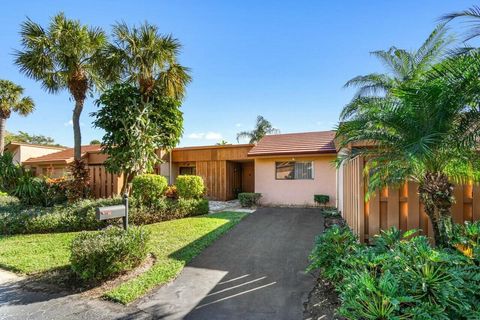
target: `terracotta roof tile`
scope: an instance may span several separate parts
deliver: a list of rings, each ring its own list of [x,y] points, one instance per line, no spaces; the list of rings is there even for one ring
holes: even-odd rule
[[[68,148],[68,149],[38,157],[30,158],[22,163],[29,164],[36,163],[61,162],[68,163],[73,161],[74,155],[74,148]],[[87,145],[81,147],[82,157],[88,152],[96,152],[101,150],[101,145]]]
[[[282,155],[305,154],[337,153],[334,144],[335,131],[322,131],[320,132],[295,133],[287,134],[267,135],[258,142],[256,146],[252,148],[248,154],[248,156],[259,156]]]

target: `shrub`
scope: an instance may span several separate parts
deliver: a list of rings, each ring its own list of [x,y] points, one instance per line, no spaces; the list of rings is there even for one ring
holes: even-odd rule
[[[74,202],[78,200],[88,198],[91,192],[89,184],[89,172],[84,161],[82,160],[74,160],[72,164],[69,165],[69,176],[68,180],[66,184],[66,193],[67,197],[70,202]]]
[[[330,201],[330,199],[328,195],[314,195],[314,202],[320,205],[326,206],[325,205]]]
[[[166,198],[158,198],[153,207],[145,208],[138,207],[130,209],[130,220],[135,224],[149,224],[172,219],[176,219],[190,216],[194,216],[208,214],[209,210],[209,204],[207,199],[185,199],[181,198],[177,200],[173,200]]]
[[[165,192],[165,197],[172,200],[177,200],[179,197],[177,187],[174,185],[170,185],[172,186],[168,186]]]
[[[15,164],[13,159],[14,157],[11,152],[4,152],[3,155],[0,155],[0,191],[8,192],[12,191],[15,187],[16,183],[19,173],[19,166]]]
[[[309,271],[319,269],[323,271],[323,275],[329,280],[340,281],[344,276],[344,258],[353,253],[360,245],[357,238],[353,234],[347,227],[339,227],[338,225],[334,225],[318,237],[317,237],[314,248],[310,256],[311,263],[307,270]]]
[[[259,200],[260,199],[262,195],[259,193],[239,193],[238,196],[238,198],[242,207],[251,207],[257,205]]]
[[[0,202],[0,234],[7,234],[45,233],[52,232],[63,232],[87,230],[93,230],[104,227],[111,224],[121,224],[121,219],[115,219],[103,221],[96,220],[95,210],[98,207],[120,204],[122,200],[120,198],[91,200],[87,199],[70,204],[60,205],[48,208],[33,206],[26,206],[12,197],[8,197],[8,201]]]
[[[146,257],[147,253],[147,246],[149,235],[144,228],[132,227],[126,231],[118,227],[109,227],[99,232],[83,232],[76,237],[72,242],[71,247],[71,255],[70,259],[72,271],[81,279],[88,282],[98,282],[112,277],[121,273],[132,269],[139,265]]]
[[[332,281],[340,295],[341,306],[338,310],[339,314],[349,319],[477,319],[480,315],[478,304],[480,297],[480,267],[474,259],[455,250],[433,248],[425,236],[413,236],[415,229],[404,233],[394,228],[384,231],[375,238],[371,246],[359,244],[349,229],[334,226],[317,238],[316,245],[310,257],[311,263],[309,270],[320,269],[324,277]]]
[[[177,188],[178,194],[180,198],[191,199],[197,199],[202,197],[204,193],[205,189],[204,183],[203,179],[199,176],[191,175],[181,175],[176,178],[176,182],[175,184]]]
[[[139,203],[139,204],[147,206],[152,206],[155,199],[163,197],[165,191],[168,185],[167,180],[164,176],[153,174],[143,174],[135,177],[132,181],[133,195]]]
[[[35,177],[30,171],[23,169],[20,169],[21,173],[18,177],[12,194],[20,199],[24,203],[28,205],[32,205],[41,202],[42,183],[42,179]]]

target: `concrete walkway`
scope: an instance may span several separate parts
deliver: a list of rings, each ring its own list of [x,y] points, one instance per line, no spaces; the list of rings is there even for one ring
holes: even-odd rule
[[[314,238],[322,231],[323,222],[319,211],[315,209],[261,208],[247,217],[232,230],[204,251],[187,266],[175,281],[158,289],[131,306],[125,307],[95,300],[87,300],[72,296],[56,296],[38,293],[21,293],[21,289],[11,285],[6,287],[0,284],[0,319],[155,319],[184,319],[191,320],[240,319],[245,320],[276,319],[302,319],[303,303],[315,283],[312,277],[304,272],[308,262],[307,257],[313,245]]]

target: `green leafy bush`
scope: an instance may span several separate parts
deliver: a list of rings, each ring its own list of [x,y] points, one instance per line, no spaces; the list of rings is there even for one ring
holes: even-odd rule
[[[173,219],[208,214],[209,210],[209,204],[207,199],[185,199],[181,198],[177,200],[174,200],[166,198],[158,198],[152,207],[146,208],[135,207],[130,209],[130,219],[133,223],[138,225],[143,224],[149,224]]]
[[[120,204],[122,200],[120,198],[91,200],[87,199],[70,204],[59,205],[47,208],[38,206],[26,206],[15,198],[9,196],[5,202],[0,201],[0,234],[19,234],[36,233],[63,232],[87,230],[93,230],[104,227],[110,224],[120,224],[122,220],[118,219],[103,221],[97,221],[95,214],[95,208],[102,206],[106,206]]]
[[[167,188],[168,184],[167,180],[164,176],[153,174],[143,174],[135,177],[132,181],[132,193],[136,200],[138,200],[139,204],[147,206],[152,206],[155,200],[164,196],[164,193]]]
[[[320,205],[326,206],[325,205],[330,201],[330,197],[327,195],[314,195],[314,202]]]
[[[242,207],[251,207],[257,205],[262,195],[260,194],[262,193],[239,193],[238,196],[238,198]]]
[[[337,312],[348,319],[477,319],[480,315],[478,303],[480,296],[480,267],[473,257],[464,254],[458,250],[433,248],[425,236],[413,236],[416,230],[412,230],[404,233],[394,228],[384,231],[374,239],[373,244],[369,246],[358,243],[350,230],[334,226],[318,237],[314,250],[310,257],[311,263],[309,270],[320,269],[324,277],[333,281],[340,296],[341,306]]]
[[[72,271],[81,279],[88,282],[98,282],[112,277],[121,273],[132,269],[139,265],[146,257],[147,253],[149,235],[145,229],[136,227],[131,227],[126,231],[118,227],[109,227],[99,232],[83,232],[76,237],[72,242],[71,247],[71,257],[70,259]]]
[[[4,152],[3,155],[0,155],[0,191],[7,192],[11,192],[15,187],[19,172],[20,167],[13,162],[14,155],[10,152]]]
[[[176,178],[175,184],[180,198],[191,199],[196,199],[200,198],[204,195],[205,189],[204,183],[203,179],[199,176],[191,175],[181,175]]]

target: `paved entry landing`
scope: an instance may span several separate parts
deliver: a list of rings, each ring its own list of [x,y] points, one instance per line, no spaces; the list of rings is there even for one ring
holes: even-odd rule
[[[218,319],[241,320],[274,319],[302,319],[303,304],[314,284],[314,277],[304,272],[308,264],[308,256],[313,246],[315,236],[323,231],[323,219],[318,209],[274,208],[261,208],[247,217],[232,230],[204,251],[187,266],[176,280],[142,299],[136,306],[143,313],[161,319],[213,320]]]

